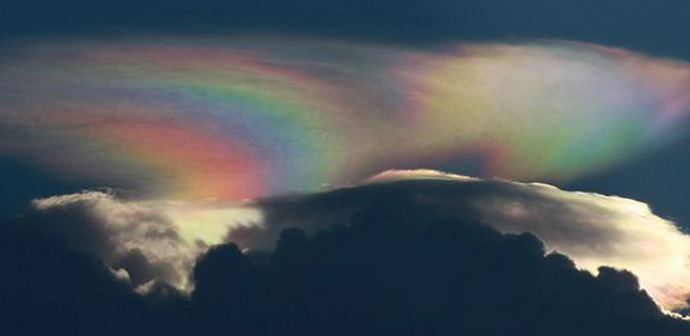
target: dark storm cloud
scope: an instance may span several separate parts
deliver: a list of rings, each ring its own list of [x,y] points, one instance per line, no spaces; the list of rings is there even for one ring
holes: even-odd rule
[[[686,266],[690,254],[690,238],[671,222],[654,215],[646,204],[628,199],[591,193],[565,191],[545,184],[521,183],[502,180],[482,180],[425,171],[400,171],[386,173],[364,185],[319,194],[269,199],[260,204],[265,212],[265,224],[260,227],[243,229],[236,235],[232,231],[229,240],[252,249],[269,248],[281,230],[296,226],[310,233],[329,225],[338,225],[355,212],[372,204],[378,204],[403,197],[409,199],[413,205],[423,208],[425,215],[481,221],[505,233],[532,233],[544,242],[548,251],[557,251],[571,257],[580,268],[596,272],[598,267],[606,265],[629,269],[639,276],[643,285],[661,305],[669,309],[684,306],[690,289],[686,284],[690,281],[690,269]]]
[[[114,335],[125,330],[122,324],[123,320],[135,322],[138,318],[136,312],[138,298],[134,294],[131,287],[125,282],[120,281],[97,259],[75,251],[67,247],[62,240],[36,228],[17,223],[5,223],[0,229],[0,264],[3,270],[0,279],[0,333],[4,335],[42,335],[71,330],[76,332],[82,327],[87,327],[93,332],[105,335]]]
[[[131,285],[119,279],[99,261],[68,248],[62,240],[49,235],[34,226],[11,224],[0,227],[0,255],[4,269],[0,290],[3,312],[0,316],[0,333],[31,335],[57,334],[90,335],[122,335],[232,333],[252,335],[298,334],[303,335],[418,335],[441,334],[474,335],[684,335],[690,332],[690,324],[663,314],[639,286],[633,273],[603,267],[597,276],[578,270],[567,257],[556,253],[546,254],[543,244],[531,234],[502,234],[484,223],[471,212],[464,218],[433,211],[412,193],[382,191],[364,201],[364,205],[340,220],[340,224],[310,233],[295,228],[283,230],[274,251],[244,254],[235,244],[217,245],[199,259],[193,270],[194,291],[188,299],[164,284],[151,284],[144,296],[134,296]],[[332,198],[310,203],[311,210],[351,202],[354,194],[333,194]],[[320,227],[320,223],[305,223],[316,218],[304,219],[303,227]],[[409,187],[417,192],[425,188],[424,182]]]
[[[194,273],[197,282],[193,299],[198,308],[205,311],[203,325],[213,330],[213,326],[231,321],[240,331],[249,333],[326,334],[422,335],[433,334],[484,335],[680,335],[688,330],[688,324],[663,316],[645,293],[641,291],[633,274],[602,267],[597,277],[576,269],[571,261],[559,254],[546,255],[540,242],[532,235],[502,235],[480,222],[431,216],[406,196],[381,195],[377,201],[354,213],[343,226],[336,226],[311,236],[298,229],[284,230],[275,251],[253,263],[232,244],[213,248],[198,263]],[[228,312],[218,313],[228,302],[238,303]]]
[[[34,201],[34,211],[24,220],[66,240],[69,246],[99,258],[111,269],[130,279],[139,291],[147,292],[151,281],[163,282],[184,291],[193,289],[188,281],[195,259],[211,246],[225,241],[236,243],[241,250],[260,253],[272,250],[281,232],[289,228],[298,228],[309,234],[335,226],[347,224],[354,214],[368,207],[377,207],[404,200],[430,218],[439,217],[483,222],[504,233],[531,233],[544,242],[548,252],[564,253],[580,267],[595,273],[600,266],[609,266],[627,269],[639,276],[642,285],[660,305],[668,309],[683,308],[690,293],[690,268],[686,265],[690,254],[690,237],[680,231],[673,223],[655,215],[646,204],[628,199],[591,193],[565,191],[545,184],[515,182],[504,180],[483,180],[425,170],[391,171],[378,175],[362,185],[319,193],[268,198],[247,203],[147,201],[126,200],[109,193],[90,192],[52,197]]]

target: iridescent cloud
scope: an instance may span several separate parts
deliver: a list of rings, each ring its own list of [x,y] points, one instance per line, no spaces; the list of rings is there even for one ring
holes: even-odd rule
[[[448,171],[520,179],[560,182],[609,167],[668,143],[681,134],[690,102],[690,68],[684,62],[646,57],[625,50],[575,42],[545,41],[526,43],[444,45],[425,49],[320,39],[255,37],[166,39],[159,37],[133,39],[44,41],[22,44],[0,61],[0,153],[41,167],[58,178],[128,189],[146,198],[238,200],[296,191],[315,190],[322,186],[351,184],[382,170],[394,168],[440,168]]]

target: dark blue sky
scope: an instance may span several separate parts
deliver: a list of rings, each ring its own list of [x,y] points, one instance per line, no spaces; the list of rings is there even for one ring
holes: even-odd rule
[[[690,6],[686,1],[659,1],[639,0],[625,1],[605,0],[601,1],[529,0],[506,1],[502,0],[449,0],[427,1],[418,0],[340,1],[299,0],[295,1],[261,0],[209,1],[85,1],[34,1],[6,3],[0,15],[0,25],[3,35],[26,34],[39,35],[73,33],[82,34],[128,30],[167,31],[188,32],[192,31],[233,32],[240,30],[289,31],[331,35],[336,34],[363,38],[393,39],[403,41],[430,41],[442,39],[471,39],[535,37],[567,38],[618,45],[670,54],[682,55],[690,51],[683,41],[690,24],[687,19]]]

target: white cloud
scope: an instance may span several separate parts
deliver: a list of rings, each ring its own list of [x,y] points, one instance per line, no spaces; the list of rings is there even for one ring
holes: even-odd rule
[[[212,201],[190,202],[164,201],[138,201],[118,199],[113,193],[90,191],[76,194],[57,196],[36,200],[32,203],[36,213],[36,220],[67,240],[73,247],[97,256],[116,272],[119,278],[130,278],[135,284],[156,280],[166,282],[183,290],[188,289],[189,274],[197,257],[206,251],[210,245],[222,243],[232,228],[258,226],[262,223],[262,213],[248,204],[235,204]]]
[[[412,170],[387,170],[372,177],[369,178],[364,182],[369,183],[382,183],[403,180],[420,180],[424,179],[437,180],[464,181],[477,181],[481,179],[468,176],[461,175],[442,172],[430,169],[416,169]]]

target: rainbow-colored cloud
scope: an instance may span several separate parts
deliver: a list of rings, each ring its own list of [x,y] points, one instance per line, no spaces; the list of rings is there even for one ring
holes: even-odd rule
[[[558,41],[506,44],[461,44],[422,49],[318,39],[239,37],[223,39],[189,38],[183,41],[158,38],[52,41],[21,44],[11,54],[0,57],[0,152],[46,169],[56,177],[131,189],[142,197],[190,200],[208,198],[236,200],[296,191],[315,190],[321,186],[351,184],[380,171],[393,168],[433,168],[490,176],[559,182],[608,167],[671,141],[683,131],[678,125],[687,119],[690,105],[690,66],[681,62],[652,58],[617,49],[582,43]]]

